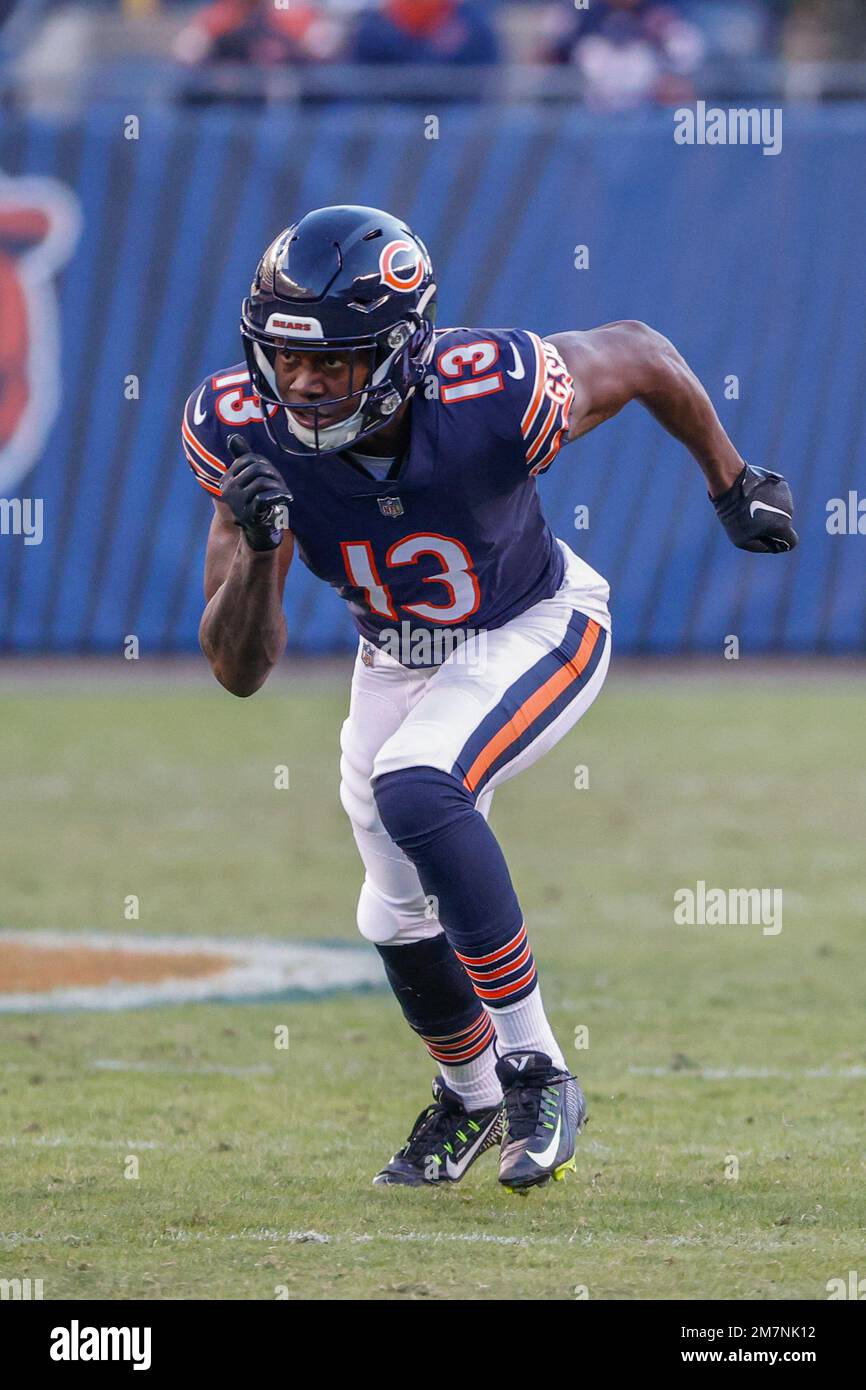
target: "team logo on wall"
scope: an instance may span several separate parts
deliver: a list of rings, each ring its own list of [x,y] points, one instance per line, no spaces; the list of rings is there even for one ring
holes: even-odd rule
[[[56,275],[72,254],[81,226],[80,206],[70,190],[54,179],[37,177],[6,177],[0,173],[0,495],[9,495],[36,463],[56,417],[61,395],[60,341]]]
[[[408,240],[398,239],[390,242],[383,248],[379,259],[380,277],[382,282],[392,289],[405,292],[416,289],[422,282],[426,269],[423,258],[418,246]]]

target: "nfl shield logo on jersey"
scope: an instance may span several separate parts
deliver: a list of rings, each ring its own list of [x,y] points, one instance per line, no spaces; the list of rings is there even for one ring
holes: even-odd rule
[[[383,497],[378,499],[378,504],[381,511],[384,516],[395,518],[403,515],[403,506],[401,500],[397,497]]]
[[[373,666],[375,658],[375,647],[367,641],[363,641],[362,646],[361,657],[363,664],[369,667]]]

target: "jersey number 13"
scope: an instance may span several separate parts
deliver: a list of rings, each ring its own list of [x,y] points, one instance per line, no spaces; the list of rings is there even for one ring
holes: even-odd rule
[[[444,587],[447,597],[445,601],[395,605],[389,586],[382,582],[369,541],[341,542],[344,566],[351,585],[364,590],[367,605],[374,614],[399,620],[398,608],[427,622],[452,624],[463,622],[478,609],[481,595],[470,554],[460,541],[433,533],[416,533],[399,540],[388,549],[384,564],[389,569],[416,563],[422,554],[434,554],[442,563],[442,572],[424,578],[422,583]]]

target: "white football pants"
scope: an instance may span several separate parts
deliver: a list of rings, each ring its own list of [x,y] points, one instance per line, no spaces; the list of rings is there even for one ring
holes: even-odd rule
[[[438,667],[422,669],[405,665],[361,638],[354,668],[349,715],[341,730],[341,796],[366,872],[356,915],[361,935],[377,943],[406,944],[437,935],[442,929],[426,897],[414,866],[384,830],[377,811],[370,780],[383,773],[413,766],[432,766],[451,773],[458,757],[482,725],[503,704],[519,750],[487,777],[476,799],[477,809],[487,818],[495,788],[537,761],[572,728],[593,702],[603,685],[610,658],[610,621],[607,583],[560,540],[567,564],[559,591],[498,628],[481,632],[457,649]],[[542,662],[561,647],[577,615],[587,615],[598,628],[599,648],[591,675],[583,682],[576,679],[574,696],[532,736],[532,724],[512,714],[514,686],[524,678],[531,682],[535,668],[559,664]],[[547,697],[535,692],[531,712]]]

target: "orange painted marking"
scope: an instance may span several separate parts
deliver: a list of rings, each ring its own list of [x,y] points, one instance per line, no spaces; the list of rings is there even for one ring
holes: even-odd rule
[[[81,947],[41,947],[9,942],[0,942],[0,993],[31,993],[78,986],[100,986],[115,982],[127,984],[156,983],[170,979],[198,979],[222,972],[235,964],[231,958],[214,954],[192,953],[188,954],[131,952],[115,949],[92,949]]]

